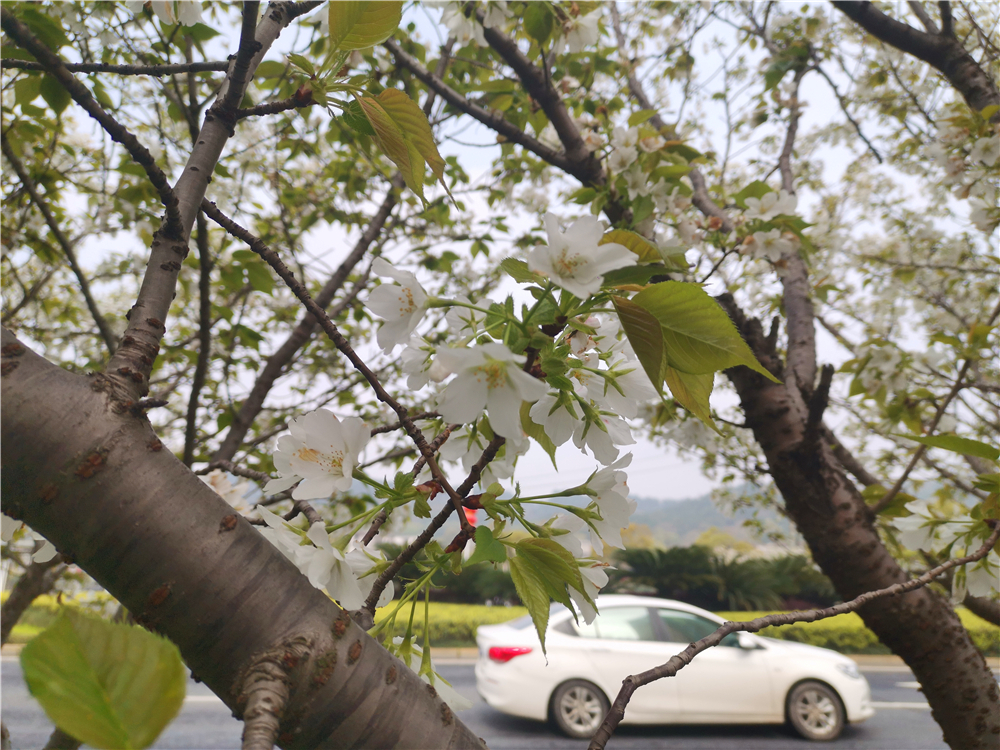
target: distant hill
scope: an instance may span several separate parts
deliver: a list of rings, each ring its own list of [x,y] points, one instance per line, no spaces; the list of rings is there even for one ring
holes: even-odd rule
[[[633,497],[638,506],[631,519],[633,524],[647,526],[654,540],[663,547],[686,546],[694,543],[702,533],[714,527],[738,540],[760,545],[767,543],[742,524],[755,516],[751,509],[739,509],[733,514],[721,510],[713,501],[709,493],[698,497],[680,500],[664,500]],[[780,532],[786,536],[791,546],[802,546],[802,541],[788,520],[772,509],[758,509],[755,518],[767,529]],[[409,517],[396,517],[386,536],[409,538],[415,537],[424,527],[426,520]],[[530,506],[525,514],[531,522],[541,522],[550,517],[554,509],[546,506]],[[438,536],[442,539],[458,532],[457,520],[451,519]],[[559,499],[567,504],[584,505],[588,499],[581,497]],[[432,504],[432,513],[436,513],[444,505],[440,495]]]

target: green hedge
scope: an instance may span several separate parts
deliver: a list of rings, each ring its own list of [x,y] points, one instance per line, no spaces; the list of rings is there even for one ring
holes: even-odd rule
[[[476,630],[479,626],[506,622],[526,614],[528,610],[521,606],[494,606],[436,603],[432,602],[429,606],[428,622],[431,644],[435,646],[475,646]],[[404,606],[397,615],[393,635],[403,635],[409,620],[410,606]],[[418,638],[422,640],[424,629],[424,604],[419,602],[413,620],[413,628]],[[376,612],[376,622],[381,622],[394,608],[390,605]]]
[[[818,646],[849,654],[891,654],[890,650],[878,640],[874,633],[865,626],[859,615],[854,612],[811,623],[796,623],[779,627],[769,627],[759,631],[759,635]],[[960,618],[970,634],[975,645],[987,656],[1000,656],[1000,629],[966,610],[958,609]],[[768,612],[717,612],[718,616],[735,621],[746,621],[772,613]]]

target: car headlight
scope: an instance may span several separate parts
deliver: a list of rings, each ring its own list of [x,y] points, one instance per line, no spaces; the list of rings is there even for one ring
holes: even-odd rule
[[[837,669],[849,677],[855,679],[860,679],[861,675],[855,662],[838,662],[836,665]]]

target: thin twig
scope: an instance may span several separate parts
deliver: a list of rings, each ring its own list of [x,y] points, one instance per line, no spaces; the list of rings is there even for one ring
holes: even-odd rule
[[[74,73],[108,73],[118,75],[146,75],[158,77],[183,73],[222,72],[227,70],[230,63],[225,59],[220,61],[210,61],[152,65],[93,63],[65,63],[66,69]],[[47,70],[43,64],[38,62],[7,59],[3,59],[0,64],[3,69],[20,69],[30,71],[43,71]]]
[[[852,116],[848,110],[846,101],[835,84],[822,68],[817,64],[813,68],[817,72],[825,79],[835,95],[845,116],[852,125],[858,135],[876,159],[879,164],[883,163],[883,158],[864,134],[858,122]]]
[[[308,97],[296,95],[280,101],[259,104],[253,107],[240,109],[236,111],[236,119],[241,119],[253,116],[263,116],[281,113],[289,110],[309,107],[316,103],[309,94]]]
[[[395,411],[403,427],[429,465],[434,476],[449,497],[456,510],[462,508],[462,498],[451,486],[441,470],[431,449],[422,433],[409,416],[408,410],[387,392],[376,376],[353,349],[323,308],[314,301],[305,288],[275,252],[260,239],[221,212],[215,204],[205,199],[201,205],[204,212],[232,235],[243,241],[264,260],[269,264],[310,313],[314,315],[327,335],[338,349],[366,379],[379,400],[386,404]],[[460,514],[463,530],[472,525]]]
[[[921,443],[914,453],[904,471],[894,484],[878,502],[869,509],[870,515],[874,517],[892,502],[927,449],[928,445]],[[964,361],[948,394],[938,407],[935,414],[926,430],[926,435],[932,435],[950,403],[964,386],[965,377],[973,363],[974,357],[969,357]],[[990,315],[984,326],[991,327],[1000,314],[1000,304],[999,302]]]
[[[958,566],[978,561],[987,555],[1000,537],[1000,524],[993,522],[993,530],[986,542],[975,552],[962,558],[951,560],[927,572],[919,577],[881,589],[864,593],[852,600],[829,608],[769,615],[744,622],[728,622],[709,635],[691,644],[664,664],[636,675],[625,677],[621,689],[603,723],[591,740],[588,750],[603,750],[611,736],[624,716],[627,705],[635,690],[656,680],[673,676],[681,669],[689,664],[697,654],[717,645],[728,635],[735,632],[755,632],[770,626],[778,626],[800,622],[812,622],[855,611],[863,605],[877,598],[906,593],[926,585],[943,573]]]
[[[78,80],[66,67],[64,61],[36,38],[27,27],[5,9],[0,8],[0,26],[16,44],[31,53],[45,69],[51,75],[64,87],[76,103],[98,122],[114,141],[122,144],[136,163],[140,165],[157,191],[166,210],[165,233],[169,239],[179,239],[183,234],[182,225],[176,197],[165,175],[151,154],[130,131],[104,110],[94,98],[88,88]]]
[[[66,236],[51,211],[47,203],[37,191],[34,181],[8,142],[7,136],[4,132],[0,138],[0,146],[3,154],[13,167],[31,200],[42,215],[51,233],[61,248],[76,279],[88,309],[110,353],[113,354],[117,346],[117,339],[98,307],[91,293],[89,282],[77,260],[73,245]]]

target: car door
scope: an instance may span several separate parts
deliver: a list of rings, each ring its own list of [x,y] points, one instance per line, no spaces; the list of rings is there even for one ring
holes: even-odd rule
[[[576,629],[585,658],[590,662],[595,682],[605,691],[611,701],[615,699],[625,677],[645,671],[664,662],[671,655],[668,645],[657,638],[657,631],[649,608],[641,606],[604,607],[591,625],[586,625],[581,618]],[[626,714],[626,720],[669,723],[681,720],[676,686],[672,680],[659,680],[637,690],[631,698]]]
[[[694,722],[763,722],[781,719],[781,706],[773,694],[765,649],[746,649],[739,646],[738,635],[734,633],[724,639],[720,645],[700,653],[674,677],[684,720]],[[670,655],[680,652],[690,644],[714,632],[718,627],[717,623],[694,613],[658,607],[655,611],[656,624],[669,647]]]

